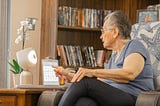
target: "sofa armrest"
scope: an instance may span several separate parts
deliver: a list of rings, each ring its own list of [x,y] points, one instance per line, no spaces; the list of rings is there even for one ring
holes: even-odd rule
[[[160,92],[158,91],[152,91],[150,92],[144,92],[140,94],[137,98],[136,105],[134,106],[160,106]]]
[[[53,91],[55,90],[51,91],[53,90],[46,90],[48,91],[43,91],[39,98],[38,102],[38,106],[58,106],[59,101],[65,91],[59,90]]]

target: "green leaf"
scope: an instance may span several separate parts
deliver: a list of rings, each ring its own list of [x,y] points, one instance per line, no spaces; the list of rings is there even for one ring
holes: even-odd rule
[[[14,71],[10,69],[10,71],[14,73],[15,74],[19,74]]]
[[[13,59],[13,63],[15,67],[15,70],[18,74],[21,70],[21,69],[18,63],[15,59]]]
[[[14,58],[12,62],[13,63],[8,62],[10,65],[12,69],[9,70],[15,74],[18,74],[22,72],[22,69],[18,63]]]
[[[10,65],[12,69],[13,67],[14,71],[12,70],[15,74],[17,72],[14,70],[16,70],[14,65],[9,62],[8,62]]]

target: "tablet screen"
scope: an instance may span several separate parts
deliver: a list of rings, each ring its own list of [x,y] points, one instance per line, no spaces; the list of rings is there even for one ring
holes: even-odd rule
[[[58,66],[58,60],[48,59],[42,59],[42,65],[43,73],[42,71],[43,77],[43,85],[59,85],[59,79],[60,78],[56,77],[54,70],[55,69],[51,66]]]

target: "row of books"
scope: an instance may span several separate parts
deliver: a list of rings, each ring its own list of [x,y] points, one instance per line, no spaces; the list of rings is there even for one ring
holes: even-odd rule
[[[86,46],[82,47],[78,46],[64,45],[57,45],[57,47],[58,55],[62,58],[60,59],[61,61],[61,65],[67,67],[69,66],[74,67],[80,67],[78,66],[84,67],[82,66],[87,67],[93,67],[93,68],[98,66],[102,67],[103,66],[104,58],[104,53],[102,52],[96,52],[96,55],[94,49],[92,46]]]
[[[80,27],[84,27],[95,28],[102,27],[103,23],[104,17],[113,11],[114,10],[104,10],[84,8],[80,9],[82,8],[77,8],[65,6],[59,6],[58,11],[58,24],[61,25],[67,26]]]

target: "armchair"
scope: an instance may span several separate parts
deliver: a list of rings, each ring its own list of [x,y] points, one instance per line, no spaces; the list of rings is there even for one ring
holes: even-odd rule
[[[160,106],[160,92],[157,90],[160,90],[160,22],[150,22],[148,23],[138,23],[133,25],[132,27],[131,38],[134,39],[139,39],[145,46],[148,50],[150,54],[151,60],[151,62],[153,66],[153,70],[155,74],[154,73],[155,83],[155,91],[145,92],[141,93],[138,97],[135,106]],[[54,91],[56,92],[50,91],[46,91],[42,93],[39,99],[38,106],[46,106],[46,104],[50,103],[51,104],[47,106],[56,106],[57,106],[60,99],[63,94],[64,91]],[[81,102],[81,106],[97,106],[97,105],[92,99],[88,98],[82,98],[77,101],[80,102]],[[84,101],[88,101],[87,104],[82,104],[87,102],[82,102]]]
[[[160,21],[156,21],[158,22],[139,23],[138,25],[138,23],[132,26],[131,38],[133,39],[137,39],[141,41],[145,46],[148,50],[150,55],[152,65],[154,73],[155,91],[148,92],[144,92],[139,95],[136,102],[136,106],[160,106],[160,92],[157,91],[160,90]]]

